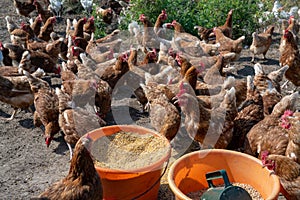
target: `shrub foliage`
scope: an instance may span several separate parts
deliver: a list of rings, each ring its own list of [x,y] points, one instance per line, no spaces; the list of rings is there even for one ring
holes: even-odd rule
[[[272,10],[272,3],[268,3],[268,1],[263,1],[265,5],[263,8],[258,8],[259,0],[238,0],[240,1],[232,0],[193,0],[189,1],[181,0],[131,0],[130,3],[132,5],[129,10],[122,12],[119,27],[121,29],[127,29],[129,23],[133,20],[138,21],[139,15],[144,14],[149,17],[153,24],[163,8],[167,11],[168,17],[167,21],[170,22],[175,19],[177,21],[182,24],[186,32],[196,35],[196,31],[193,26],[198,25],[209,28],[222,25],[224,24],[228,13],[230,9],[234,9],[233,18],[233,38],[235,39],[243,35],[247,36],[245,41],[248,45],[252,40],[251,34],[259,28],[258,18],[261,18],[263,11]],[[101,19],[98,18],[99,27],[102,31],[98,32],[97,36],[103,35],[103,23],[101,23]]]

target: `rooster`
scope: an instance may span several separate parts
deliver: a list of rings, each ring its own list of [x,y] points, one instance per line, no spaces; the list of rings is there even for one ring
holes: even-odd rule
[[[91,151],[92,139],[88,136],[83,137],[77,142],[74,150],[74,154],[72,158],[68,175],[48,188],[35,199],[62,199],[69,200],[73,199],[88,200],[99,200],[103,199],[103,194],[101,181],[99,176],[94,166],[92,157],[90,153]]]

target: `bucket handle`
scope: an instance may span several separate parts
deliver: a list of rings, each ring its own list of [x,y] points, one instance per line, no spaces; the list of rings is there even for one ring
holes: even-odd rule
[[[161,179],[164,175],[167,169],[169,162],[169,157],[166,163],[166,165],[164,169],[162,174],[161,175],[158,179],[159,180],[157,180],[153,183],[154,184],[150,186],[147,190],[133,198],[132,199],[132,200],[136,200],[144,195],[150,191],[155,185],[159,183]]]
[[[206,178],[209,188],[212,188],[216,186],[213,184],[213,180],[218,179],[223,179],[225,186],[226,189],[229,186],[231,186],[231,182],[230,184],[229,179],[225,170],[223,169],[221,170],[215,171],[207,173],[206,174]]]

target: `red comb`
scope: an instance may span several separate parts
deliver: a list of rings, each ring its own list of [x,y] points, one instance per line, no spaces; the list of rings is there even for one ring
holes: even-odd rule
[[[287,110],[284,112],[284,116],[292,116],[293,115],[293,111],[289,110]]]
[[[51,137],[47,137],[45,140],[45,142],[47,146],[48,148],[51,143],[52,138]]]
[[[176,61],[181,60],[180,55],[183,53],[181,52],[177,52],[176,54],[176,58],[174,59],[178,60]]]
[[[140,21],[143,21],[145,17],[144,13],[143,15],[142,13],[139,18]]]
[[[265,157],[269,155],[269,152],[266,150],[262,152],[261,157]]]
[[[262,164],[265,165],[266,163],[266,159],[269,154],[270,153],[266,150],[264,151],[262,151],[261,156]]]
[[[54,73],[56,74],[60,74],[61,72],[61,67],[62,66],[58,65]]]

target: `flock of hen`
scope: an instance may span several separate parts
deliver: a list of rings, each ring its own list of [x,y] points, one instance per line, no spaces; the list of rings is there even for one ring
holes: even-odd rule
[[[299,91],[283,96],[281,92],[283,75],[296,86],[300,86],[300,56],[297,43],[299,28],[297,20],[290,16],[288,25],[282,35],[280,46],[279,70],[266,74],[259,63],[254,64],[255,75],[244,77],[226,73],[223,69],[228,64],[239,59],[244,38],[232,39],[232,20],[233,10],[229,11],[225,24],[212,29],[196,26],[200,39],[185,32],[182,26],[175,20],[170,23],[164,23],[168,14],[163,10],[153,25],[145,15],[141,15],[139,19],[143,26],[135,22],[129,23],[130,41],[127,50],[116,53],[124,41],[119,37],[120,31],[116,30],[101,39],[94,39],[95,26],[93,17],[67,21],[66,35],[62,36],[55,33],[56,18],[52,12],[44,8],[39,1],[21,2],[13,0],[18,14],[28,17],[34,12],[39,14],[29,24],[25,23],[18,25],[7,15],[7,29],[10,34],[11,43],[0,44],[2,56],[0,71],[0,100],[14,107],[14,112],[9,120],[13,119],[18,109],[30,109],[33,104],[35,109],[33,116],[35,127],[44,127],[45,143],[49,146],[53,136],[61,130],[70,150],[71,164],[68,176],[47,189],[39,198],[66,199],[102,199],[101,182],[93,166],[93,162],[88,151],[90,140],[88,136],[79,140],[82,135],[91,130],[105,125],[106,115],[110,112],[113,93],[119,85],[125,84],[132,88],[133,93],[145,111],[149,112],[151,123],[156,130],[171,141],[177,133],[181,125],[181,118],[184,117],[183,123],[188,134],[204,148],[220,148],[241,151],[262,159],[262,164],[275,172],[279,176],[288,199],[300,199],[300,115],[296,108],[296,102],[299,97]],[[250,49],[253,53],[253,63],[256,55],[263,54],[264,58],[272,42],[273,25],[263,33],[253,33],[253,42]],[[42,78],[46,74],[60,77],[62,82],[61,87],[54,88]],[[102,17],[108,22],[112,18],[113,8],[101,11]],[[121,81],[125,74],[128,78],[123,82]],[[171,39],[168,30],[173,29]],[[75,145],[74,155],[71,145]]]

